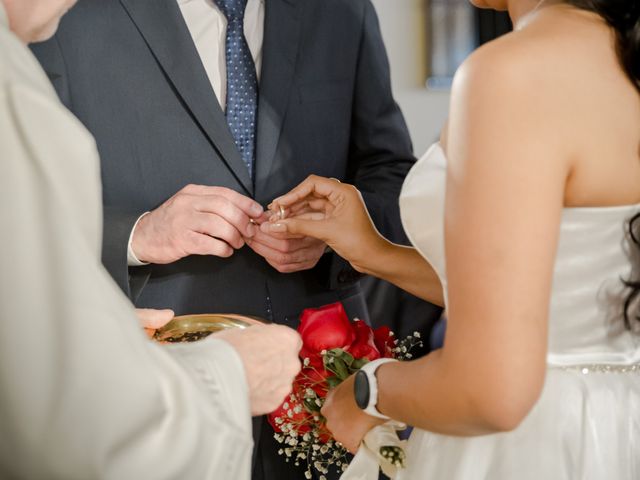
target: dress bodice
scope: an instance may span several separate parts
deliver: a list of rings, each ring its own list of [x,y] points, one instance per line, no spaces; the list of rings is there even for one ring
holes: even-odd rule
[[[624,287],[621,279],[630,277],[631,265],[628,255],[627,221],[640,209],[640,204],[616,207],[565,208],[562,215],[559,240],[554,271],[549,318],[548,363],[557,365],[589,364],[593,363],[628,364],[640,362],[640,336],[632,333],[625,328],[622,316]],[[444,209],[446,177],[446,158],[442,149],[437,143],[418,161],[406,179],[400,199],[403,224],[412,243],[437,271],[447,295],[444,235]]]

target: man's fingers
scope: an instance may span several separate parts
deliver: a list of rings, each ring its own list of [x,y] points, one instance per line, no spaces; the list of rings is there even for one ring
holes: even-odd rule
[[[249,238],[253,236],[256,227],[251,221],[250,216],[228,199],[221,196],[203,196],[198,198],[194,205],[197,211],[206,214],[223,218],[244,236]]]
[[[235,205],[251,218],[259,218],[263,214],[264,210],[261,205],[252,199],[232,190],[224,188],[221,188],[220,196],[224,197]]]
[[[188,185],[181,191],[190,195],[209,196],[221,196],[228,200],[243,211],[247,215],[252,218],[260,217],[264,210],[261,205],[252,199],[235,191],[228,188],[222,187],[198,185]]]
[[[198,255],[211,255],[224,258],[227,258],[233,255],[234,250],[230,245],[223,241],[202,233],[192,232],[187,232],[187,239],[189,246],[189,254]]]
[[[251,241],[250,248],[263,257],[273,265],[282,266],[292,264],[306,263],[311,261],[311,250],[306,248],[289,253],[285,253],[277,250],[257,241]]]
[[[236,249],[242,248],[245,244],[243,235],[234,224],[229,223],[227,219],[216,214],[195,213],[194,220],[193,231],[204,234],[224,241],[232,247]],[[256,227],[251,225],[251,233],[255,235]]]

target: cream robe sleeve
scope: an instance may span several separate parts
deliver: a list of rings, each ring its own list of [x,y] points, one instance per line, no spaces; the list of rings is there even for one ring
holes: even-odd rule
[[[145,339],[130,303],[120,292],[100,263],[101,207],[98,160],[94,141],[77,121],[61,107],[50,86],[31,58],[21,57],[20,67],[35,74],[35,79],[8,80],[1,70],[8,67],[0,54],[0,478],[85,480],[94,479],[133,480],[192,479],[249,480],[252,442],[247,386],[241,360],[226,342],[210,338],[196,345],[160,346]]]

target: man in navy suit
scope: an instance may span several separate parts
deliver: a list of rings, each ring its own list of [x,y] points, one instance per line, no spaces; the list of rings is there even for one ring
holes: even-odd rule
[[[139,307],[172,308],[176,313],[231,312],[254,315],[295,327],[301,310],[342,300],[351,316],[368,317],[356,272],[317,240],[268,236],[255,227],[265,219],[261,209],[312,173],[353,183],[360,189],[376,226],[390,238],[402,238],[397,201],[403,179],[415,160],[406,126],[391,93],[389,67],[375,12],[369,0],[81,0],[63,21],[56,38],[33,48],[63,101],[96,137],[101,158],[104,208],[103,262],[117,282]],[[254,424],[254,479],[301,479],[304,472],[278,456],[272,430],[258,418]]]

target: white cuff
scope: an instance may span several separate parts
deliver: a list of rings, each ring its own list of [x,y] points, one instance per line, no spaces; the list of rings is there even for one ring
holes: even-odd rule
[[[219,411],[226,412],[227,419],[232,421],[236,428],[250,439],[252,430],[251,418],[250,393],[243,361],[236,349],[227,342],[212,335],[206,339],[191,343],[176,343],[163,346],[192,376],[200,385],[204,393],[209,396],[209,402],[220,405]]]
[[[146,212],[140,216],[135,223],[131,231],[128,242],[127,255],[127,262],[128,266],[142,266],[147,265],[150,263],[140,261],[137,257],[132,248],[133,235],[138,224],[143,217],[151,212]]]

